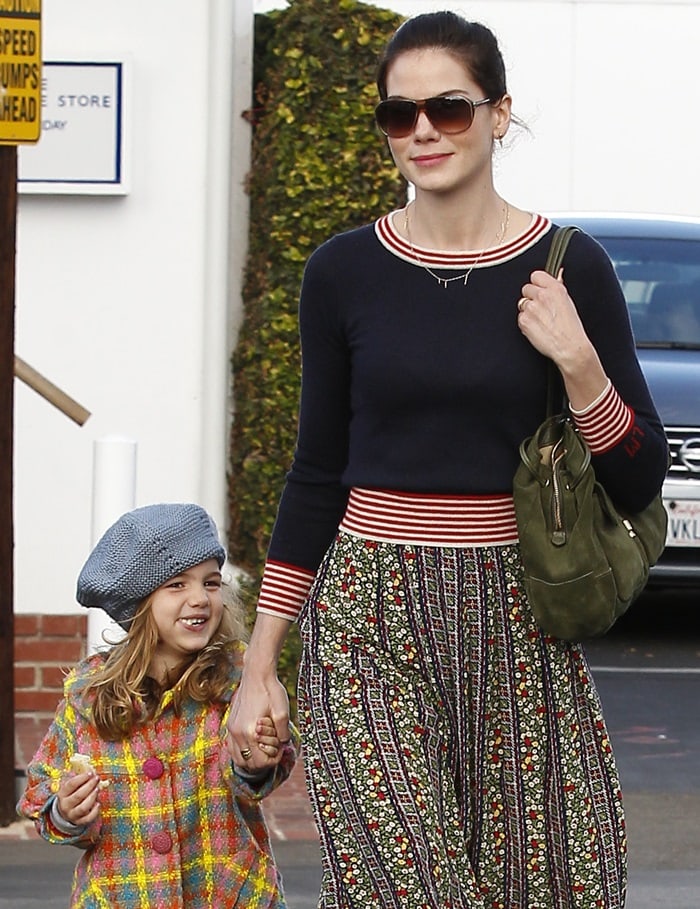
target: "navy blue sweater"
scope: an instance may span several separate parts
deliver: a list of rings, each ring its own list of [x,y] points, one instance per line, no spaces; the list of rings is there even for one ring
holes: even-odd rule
[[[545,414],[547,362],[522,335],[517,324],[517,302],[532,271],[544,268],[553,225],[537,215],[526,233],[481,257],[465,285],[457,280],[444,287],[429,275],[393,228],[390,218],[334,237],[317,249],[306,264],[301,294],[302,390],[297,448],[280,503],[268,559],[315,571],[335,534],[352,486],[417,492],[473,495],[511,493],[520,440],[533,433]],[[609,450],[594,457],[595,471],[615,501],[633,511],[645,506],[661,486],[668,462],[665,435],[638,363],[624,297],[606,253],[594,239],[580,232],[571,241],[564,264],[564,281],[605,370],[623,401],[633,409],[636,420],[627,436]],[[420,257],[444,276],[464,273],[474,260],[473,254],[432,254],[419,248]]]

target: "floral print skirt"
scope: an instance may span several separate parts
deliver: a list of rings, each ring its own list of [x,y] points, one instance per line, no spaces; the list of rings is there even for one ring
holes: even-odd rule
[[[450,548],[379,542],[340,532],[322,564],[299,621],[303,647],[299,685],[299,715],[303,734],[308,785],[321,840],[323,879],[318,909],[623,909],[626,883],[626,849],[621,791],[599,700],[582,649],[544,636],[534,623],[526,601],[517,545]]]

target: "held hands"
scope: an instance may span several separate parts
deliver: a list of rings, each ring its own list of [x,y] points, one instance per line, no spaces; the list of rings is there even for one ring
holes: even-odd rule
[[[257,720],[255,728],[255,739],[256,745],[271,762],[273,767],[279,758],[279,754],[282,744],[276,732],[275,725],[270,717],[263,717]],[[244,748],[240,749],[242,762],[236,762],[242,767],[249,769],[255,766],[252,761],[252,747]],[[229,753],[234,754],[229,738],[228,743]]]
[[[100,804],[98,796],[100,789],[100,780],[96,773],[83,772],[62,777],[57,796],[58,810],[62,818],[72,824],[79,826],[89,825],[99,817],[100,811]]]
[[[227,726],[227,747],[234,763],[251,771],[273,768],[281,759],[285,745],[290,740],[289,725],[289,705],[286,690],[275,676],[266,683],[246,681],[245,673],[234,696]]]

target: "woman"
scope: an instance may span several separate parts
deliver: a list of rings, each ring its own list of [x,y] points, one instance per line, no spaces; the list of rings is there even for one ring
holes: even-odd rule
[[[638,511],[659,491],[667,465],[665,436],[637,362],[624,300],[610,262],[597,244],[582,232],[573,237],[559,281],[543,271],[554,227],[549,220],[509,205],[494,189],[491,154],[511,123],[511,103],[497,41],[489,29],[445,11],[410,18],[394,35],[379,66],[377,119],[400,171],[415,187],[415,201],[369,226],[332,238],[312,255],[305,271],[300,305],[303,375],[298,444],[274,530],[243,679],[231,712],[230,731],[239,748],[255,743],[254,718],[269,713],[284,740],[288,705],[274,668],[290,623],[298,615],[303,646],[298,694],[308,785],[320,833],[323,867],[320,907],[423,907],[537,909],[622,909],[625,890],[625,835],[619,783],[601,709],[581,648],[543,636],[534,622],[524,593],[511,491],[520,442],[544,418],[547,356],[555,360],[575,418],[592,451],[598,476],[619,504]],[[258,752],[255,766],[273,761]]]

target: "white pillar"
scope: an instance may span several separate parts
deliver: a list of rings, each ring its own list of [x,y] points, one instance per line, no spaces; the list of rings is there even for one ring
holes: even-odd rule
[[[249,198],[246,186],[250,165],[251,125],[240,115],[251,106],[252,90],[253,28],[252,0],[208,0],[209,31],[207,60],[208,76],[207,167],[204,229],[205,233],[202,304],[201,374],[202,378],[198,464],[197,499],[212,515],[225,538],[227,525],[228,432],[215,446],[209,444],[211,426],[228,427],[232,417],[230,358],[242,317],[242,282],[247,250]]]
[[[135,505],[137,442],[131,439],[114,436],[96,440],[94,444],[91,539],[93,547],[109,527],[124,513],[133,509]],[[100,609],[93,608],[88,611],[87,638],[88,655],[106,648],[105,634],[108,641],[116,641],[124,634],[123,630]]]

